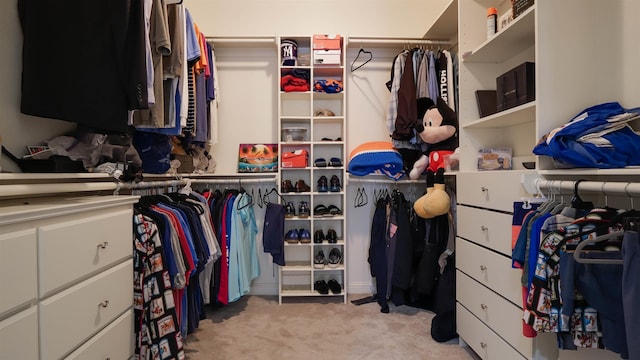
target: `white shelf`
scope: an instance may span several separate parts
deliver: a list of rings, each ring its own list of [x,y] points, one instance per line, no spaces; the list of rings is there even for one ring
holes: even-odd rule
[[[500,63],[530,47],[535,43],[535,4],[523,13],[504,29],[478,46],[477,48],[470,52],[461,54],[464,62],[473,63]]]
[[[311,188],[312,192],[294,193],[282,193],[283,198],[287,201],[291,198],[295,200],[303,199],[308,202],[311,214],[308,218],[293,217],[286,219],[287,228],[296,227],[306,227],[313,235],[318,230],[335,229],[337,237],[344,238],[347,233],[345,216],[313,217],[313,208],[321,203],[329,203],[345,211],[347,194],[343,191],[337,192],[317,192],[317,182],[320,176],[338,175],[342,184],[346,180],[346,167],[315,167],[314,160],[322,157],[328,161],[334,157],[344,160],[346,156],[346,88],[344,88],[346,78],[345,51],[343,46],[340,65],[314,64],[307,66],[280,66],[277,73],[283,74],[292,69],[309,69],[311,81],[322,79],[343,81],[343,89],[340,93],[308,92],[286,93],[278,90],[278,130],[282,129],[286,126],[298,126],[307,129],[306,138],[310,141],[279,142],[279,153],[297,148],[303,148],[308,151],[308,166],[301,168],[278,168],[279,180],[287,179],[292,180],[303,179]],[[347,297],[345,289],[339,294],[323,295],[314,290],[315,281],[331,276],[343,284],[347,284],[346,263],[334,269],[313,269],[313,259],[317,250],[333,247],[340,248],[345,260],[347,245],[344,240],[334,244],[327,243],[317,244],[312,240],[311,244],[285,244],[285,267],[281,267],[279,273],[279,302],[284,297],[307,296],[311,297],[340,296],[346,304]],[[278,42],[287,39],[294,39],[298,44],[298,54],[301,47],[313,48],[312,36],[280,37]],[[323,109],[330,109],[336,116],[314,116],[315,112]],[[332,140],[320,140],[324,138]]]
[[[425,39],[434,39],[449,40],[457,38],[458,26],[458,0],[450,0],[446,7],[427,31],[424,36]]]
[[[535,121],[536,109],[536,102],[533,101],[516,107],[485,117],[479,119],[468,124],[461,125],[462,128],[487,128],[512,126]]]

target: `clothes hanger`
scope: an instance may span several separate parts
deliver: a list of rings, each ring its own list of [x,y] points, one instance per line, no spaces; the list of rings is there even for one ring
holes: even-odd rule
[[[585,181],[584,179],[580,179],[575,182],[574,187],[574,191],[573,196],[571,200],[571,206],[579,210],[586,210],[593,209],[594,207],[593,203],[588,201],[583,201],[580,197],[578,193],[578,187],[580,182]]]
[[[249,197],[249,201],[245,204],[241,206],[237,205],[237,210],[241,210],[249,206],[255,205],[254,204],[253,188],[251,191],[251,195],[242,188],[240,193],[244,195]]]
[[[625,230],[619,230],[590,239],[584,240],[578,244],[573,253],[573,257],[576,262],[588,264],[622,264],[624,260],[620,259],[592,258],[585,258],[581,257],[581,254],[586,252],[595,253],[600,253],[604,254],[607,253],[611,254],[615,252],[612,251],[584,250],[585,246],[593,245],[599,242],[610,240],[619,239],[625,234]]]
[[[263,200],[264,204],[270,204],[271,202],[269,199],[269,195],[273,194],[274,192],[282,201],[282,203],[286,203],[286,199],[280,194],[276,188],[277,187],[273,187],[272,189],[267,192],[263,195]]]
[[[372,51],[368,51],[364,50],[361,46],[357,55],[353,61],[351,65],[351,72],[353,72],[357,70],[372,60],[373,56]],[[355,65],[361,55],[366,55],[369,57],[365,59],[364,58],[363,63],[359,64],[361,65],[355,66]]]

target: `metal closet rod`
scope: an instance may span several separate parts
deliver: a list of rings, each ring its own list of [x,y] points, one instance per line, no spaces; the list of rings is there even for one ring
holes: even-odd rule
[[[446,40],[434,40],[419,38],[404,38],[382,37],[372,37],[361,36],[357,37],[349,37],[348,42],[356,45],[363,44],[361,45],[370,44],[377,44],[382,45],[387,44],[392,45],[390,44],[404,45],[408,44],[417,45],[453,45],[454,43],[450,41]]]
[[[233,36],[211,37],[205,37],[207,42],[218,43],[271,43],[275,44],[276,40],[275,36]]]
[[[608,181],[579,181],[577,188],[578,193],[586,192],[595,193],[599,193],[603,195],[616,195],[632,197],[636,196],[640,196],[640,183],[632,182]],[[535,184],[538,189],[545,189],[552,193],[572,193],[574,192],[577,181],[561,180],[556,180],[536,179]]]
[[[182,179],[151,181],[144,181],[136,183],[120,183],[103,181],[72,183],[48,183],[18,184],[0,185],[0,198],[19,197],[31,197],[41,195],[62,194],[69,193],[90,192],[113,191],[116,193],[121,190],[130,189],[143,189],[167,187],[183,186],[190,182],[192,184],[244,184],[267,183],[275,182],[275,176],[270,177],[256,178],[231,177],[212,179]]]

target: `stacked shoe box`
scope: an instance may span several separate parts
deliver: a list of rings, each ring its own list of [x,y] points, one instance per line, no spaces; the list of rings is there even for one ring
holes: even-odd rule
[[[313,35],[313,53],[314,64],[329,65],[340,65],[342,56],[341,52],[342,44],[342,37],[339,35]]]

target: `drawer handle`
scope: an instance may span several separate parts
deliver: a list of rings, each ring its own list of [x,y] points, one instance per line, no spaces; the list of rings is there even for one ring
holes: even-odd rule
[[[483,265],[480,265],[480,270],[482,271],[486,271],[487,269],[487,267]]]
[[[103,308],[107,308],[109,304],[109,301],[107,300],[103,300],[105,301],[101,301],[98,305],[98,306]]]
[[[481,231],[483,231],[483,232],[488,230],[488,227],[484,226],[481,226]]]
[[[481,342],[480,345],[483,349],[486,349],[487,348],[487,344],[483,342]]]
[[[487,305],[483,304],[480,305],[480,306],[482,310],[485,310],[489,307]]]
[[[108,247],[109,243],[106,241],[103,242],[97,245],[98,248],[102,249],[106,249]]]
[[[488,190],[488,188],[483,186],[481,188],[482,193],[483,192],[487,192]]]

